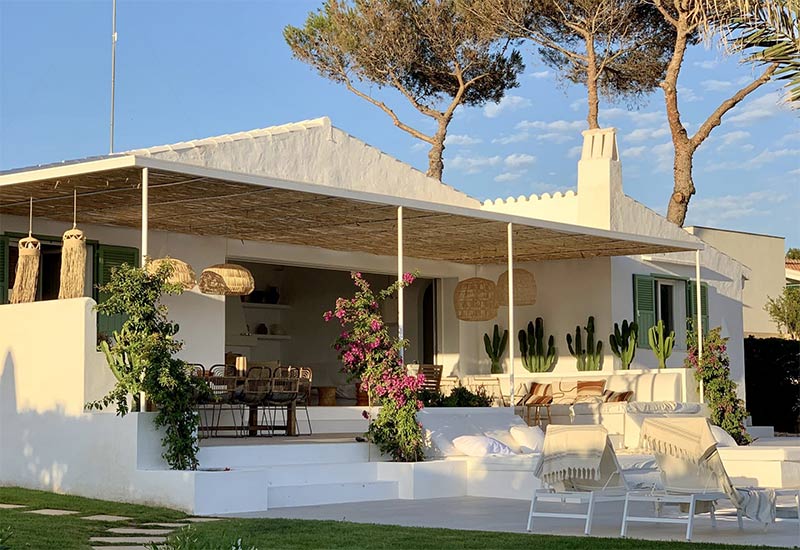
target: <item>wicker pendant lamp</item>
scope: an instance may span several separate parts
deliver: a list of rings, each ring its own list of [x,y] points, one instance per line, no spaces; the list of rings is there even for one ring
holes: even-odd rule
[[[62,252],[60,278],[59,299],[67,299],[80,297],[84,296],[85,286],[86,258],[86,241],[84,233],[76,227],[77,205],[77,189],[74,193],[73,220],[73,227],[64,233],[62,239]]]
[[[537,287],[534,275],[529,270],[515,268],[513,271],[514,297],[514,306],[529,306],[536,304],[537,291]],[[497,292],[499,305],[504,306],[509,306],[508,277],[508,271],[506,271],[497,279]]]
[[[152,274],[156,273],[162,265],[169,264],[172,268],[171,274],[166,281],[171,284],[179,284],[185,290],[190,290],[196,286],[196,275],[190,264],[178,259],[167,257],[169,256],[149,261],[146,267],[147,271]]]
[[[457,285],[454,292],[454,305],[457,318],[464,321],[485,321],[497,318],[498,306],[496,286],[494,281],[483,278],[474,277],[460,281]]]
[[[38,240],[32,237],[32,197],[30,200],[29,223],[29,236],[19,240],[18,246],[19,256],[15,273],[15,278],[11,300],[11,303],[22,303],[33,302],[36,296],[41,244]]]
[[[203,270],[198,284],[202,293],[207,294],[214,295],[237,296],[248,295],[254,290],[254,280],[252,275],[249,270],[242,266],[237,264],[230,264],[226,263],[213,265]]]

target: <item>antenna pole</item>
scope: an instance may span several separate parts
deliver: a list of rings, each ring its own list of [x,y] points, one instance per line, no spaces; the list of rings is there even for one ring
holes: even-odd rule
[[[114,125],[115,103],[115,72],[116,50],[117,37],[116,26],[116,0],[112,0],[112,37],[111,60],[111,93],[110,116],[110,142],[109,153],[113,155],[114,149]]]

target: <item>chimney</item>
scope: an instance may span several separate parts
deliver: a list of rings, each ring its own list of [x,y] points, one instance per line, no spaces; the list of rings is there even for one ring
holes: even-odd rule
[[[613,127],[602,129],[592,129],[582,132],[584,139],[581,157],[578,163],[578,220],[578,224],[610,230],[613,207],[615,198],[622,194],[622,176],[616,140],[616,131]]]

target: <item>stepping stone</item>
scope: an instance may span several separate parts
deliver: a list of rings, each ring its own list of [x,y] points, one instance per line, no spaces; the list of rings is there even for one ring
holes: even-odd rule
[[[159,523],[158,522],[154,523],[146,523],[142,526],[149,527],[155,527],[176,528],[180,528],[187,527],[188,523],[175,523],[163,522]]]
[[[127,517],[101,514],[97,515],[82,517],[79,519],[94,521],[115,522],[128,521],[133,518]]]
[[[160,536],[139,536],[141,537],[132,536],[130,537],[90,537],[90,543],[119,544],[137,544],[141,545],[155,543],[162,543],[166,542],[166,537]],[[118,550],[119,546],[112,547]]]
[[[195,518],[188,518],[183,521],[186,521],[194,523],[198,523],[209,522],[219,521],[223,518],[197,517]]]
[[[166,535],[174,531],[174,529],[152,529],[129,527],[120,527],[118,528],[111,528],[107,530],[110,533],[126,535],[154,535],[158,536],[162,535]]]
[[[138,545],[115,545],[113,546],[93,546],[91,550],[107,550],[110,548],[116,550],[149,550],[149,547]]]
[[[50,516],[61,516],[65,515],[76,514],[80,512],[75,511],[55,509],[41,509],[37,510],[32,510],[25,513],[37,514],[41,515]]]
[[[28,507],[26,505],[10,504],[6,504],[0,503],[0,509],[15,509]]]

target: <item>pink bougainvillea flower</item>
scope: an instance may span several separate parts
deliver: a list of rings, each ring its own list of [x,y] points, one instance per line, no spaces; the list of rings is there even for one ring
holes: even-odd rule
[[[415,279],[414,275],[411,273],[404,273],[402,279],[404,283],[409,285],[413,283]]]

